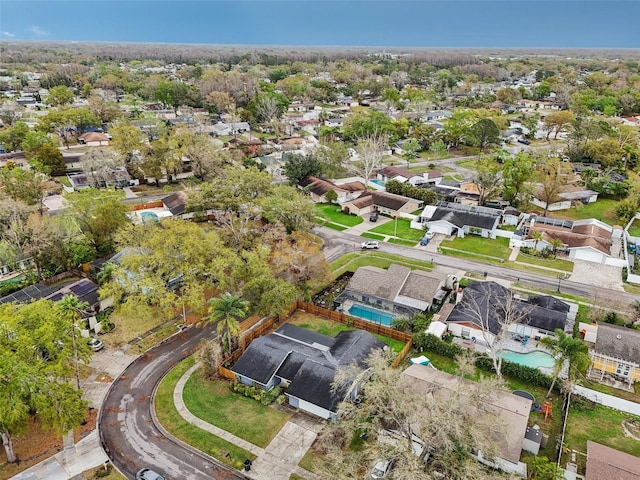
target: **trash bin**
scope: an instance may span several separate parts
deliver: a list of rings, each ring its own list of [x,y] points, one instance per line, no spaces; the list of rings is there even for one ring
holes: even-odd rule
[[[250,471],[251,469],[252,461],[250,459],[246,459],[244,462],[244,470],[246,471]]]

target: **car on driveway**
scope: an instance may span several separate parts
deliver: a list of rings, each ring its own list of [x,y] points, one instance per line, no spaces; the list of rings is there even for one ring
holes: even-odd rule
[[[104,344],[98,339],[94,338],[90,338],[92,339],[89,339],[88,343],[92,350],[96,352],[101,350],[104,348]]]
[[[518,139],[517,142],[526,145],[530,145],[530,141],[526,139]]]
[[[377,241],[366,241],[361,244],[361,249],[378,249],[379,247],[379,242]]]
[[[166,480],[161,475],[154,471],[148,468],[143,468],[136,473],[136,480]]]

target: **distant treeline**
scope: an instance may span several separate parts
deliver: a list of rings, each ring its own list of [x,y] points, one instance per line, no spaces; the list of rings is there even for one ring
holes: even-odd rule
[[[39,42],[1,41],[2,63],[62,63],[125,62],[142,59],[159,60],[164,62],[194,64],[198,63],[259,64],[270,66],[296,61],[313,63],[335,61],[340,59],[359,60],[376,56],[379,60],[396,61],[408,64],[424,63],[443,68],[481,63],[480,58],[495,57],[512,58],[538,56],[555,57],[571,56],[609,58],[638,57],[640,51],[631,49],[619,50],[551,50],[529,49],[414,48],[346,47],[243,46],[225,45],[137,43],[65,42]]]

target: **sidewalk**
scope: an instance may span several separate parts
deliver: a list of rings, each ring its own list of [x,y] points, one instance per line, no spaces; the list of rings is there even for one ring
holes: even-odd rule
[[[12,480],[69,480],[85,471],[101,465],[109,459],[99,441],[97,428],[74,445],[66,436],[64,443],[64,450],[49,458],[12,477]],[[105,349],[93,355],[90,365],[95,371],[85,380],[80,381],[84,394],[84,398],[89,401],[89,406],[96,409],[100,408],[113,379],[120,375],[124,370],[137,356],[126,354],[123,349],[115,350]],[[105,374],[112,378],[108,381],[97,381],[101,374]]]
[[[289,480],[291,474],[294,473],[308,480],[321,480],[318,476],[299,467],[298,464],[324,426],[323,422],[301,414],[295,414],[281,429],[266,448],[259,447],[196,417],[188,410],[183,400],[183,390],[187,381],[194,371],[199,368],[201,364],[197,364],[187,370],[177,383],[174,392],[174,401],[176,408],[183,419],[203,430],[222,438],[258,456],[254,461],[250,471],[244,473],[247,477],[257,480]]]

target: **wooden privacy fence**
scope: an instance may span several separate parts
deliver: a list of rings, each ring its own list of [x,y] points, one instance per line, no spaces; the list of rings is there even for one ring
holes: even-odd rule
[[[325,318],[373,333],[382,335],[399,341],[408,342],[412,339],[411,335],[380,324],[347,315],[343,313],[330,310],[316,305],[301,301],[296,301],[297,309],[306,311]]]
[[[240,324],[241,332],[238,343],[238,348],[225,358],[224,365],[231,365],[235,363],[254,339],[262,336],[270,332],[278,322],[285,322],[294,313],[298,310],[304,311],[340,323],[400,341],[407,342],[392,364],[392,368],[397,368],[412,348],[412,336],[406,332],[402,332],[386,326],[364,320],[299,300],[291,304],[286,312],[281,315],[260,318],[255,316],[249,317]],[[235,374],[225,366],[221,366],[219,370],[221,376],[231,380],[235,380]]]

